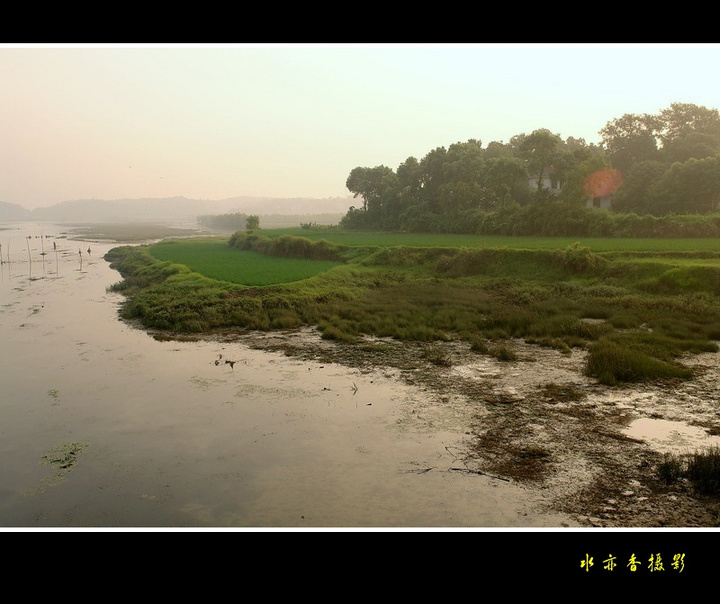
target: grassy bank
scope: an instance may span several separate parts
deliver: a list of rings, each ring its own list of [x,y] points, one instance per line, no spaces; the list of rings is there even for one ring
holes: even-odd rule
[[[652,240],[596,240],[592,245],[530,237],[515,241],[515,245],[489,246],[487,238],[474,237],[472,246],[465,236],[418,236],[422,239],[393,239],[391,234],[347,234],[329,229],[316,237],[298,236],[287,230],[257,234],[236,234],[230,242],[211,238],[114,249],[106,257],[124,278],[114,289],[128,294],[124,317],[138,319],[146,326],[182,333],[228,328],[271,330],[316,325],[324,338],[353,343],[366,335],[427,342],[452,339],[466,340],[479,355],[495,351],[498,358],[512,359],[511,340],[517,338],[570,353],[573,348],[588,349],[587,373],[603,383],[613,384],[660,379],[688,379],[693,373],[681,363],[682,354],[716,350],[715,340],[720,339],[720,313],[716,302],[720,289],[720,259],[710,242],[674,240],[664,248]],[[401,240],[415,245],[396,245]]]

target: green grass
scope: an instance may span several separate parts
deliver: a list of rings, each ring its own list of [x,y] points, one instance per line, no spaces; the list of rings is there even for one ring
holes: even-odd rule
[[[561,250],[577,242],[597,253],[616,252],[711,252],[720,254],[720,240],[713,238],[601,238],[504,236],[419,233],[369,232],[347,231],[336,229],[303,229],[295,228],[258,230],[256,233],[266,237],[276,237],[284,235],[291,235],[316,240],[322,239],[338,245],[387,247],[394,246],[423,247],[447,247],[537,249],[552,249]]]
[[[643,243],[644,249],[630,250],[641,240],[593,240],[593,249],[574,241],[560,248],[558,239],[517,238],[518,247],[466,247],[465,242],[493,239],[507,244],[512,238],[470,238],[466,236],[344,233],[330,229],[318,231],[318,239],[308,240],[311,231],[299,228],[295,238],[286,230],[256,233],[250,238],[207,238],[170,240],[149,246],[115,248],[106,256],[124,278],[114,288],[128,295],[123,314],[148,326],[178,332],[197,332],[229,327],[258,330],[284,329],[307,325],[317,326],[324,339],[352,343],[367,335],[428,343],[454,339],[466,340],[475,352],[518,363],[508,339],[516,338],[571,354],[573,349],[588,349],[587,374],[604,384],[619,385],[638,381],[690,379],[693,373],[682,364],[682,355],[717,351],[716,340],[720,340],[720,264],[714,264],[715,252],[707,248],[699,253],[700,240],[667,240],[669,248],[662,247],[661,240]],[[339,258],[335,260],[309,260],[308,255]]]
[[[194,239],[171,239],[149,246],[150,255],[160,260],[184,265],[194,271],[212,279],[251,286],[262,286],[289,283],[307,279],[341,264],[339,262],[298,258],[286,259],[229,247],[226,238],[198,238]]]

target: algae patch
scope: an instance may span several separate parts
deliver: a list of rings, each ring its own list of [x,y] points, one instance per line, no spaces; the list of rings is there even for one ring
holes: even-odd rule
[[[84,452],[90,443],[72,442],[56,446],[41,457],[40,465],[50,466],[55,471],[52,475],[45,477],[37,487],[25,490],[24,495],[33,495],[43,491],[47,488],[56,486],[62,483],[75,464],[79,455]]]
[[[263,396],[273,398],[277,397],[289,399],[296,398],[310,398],[319,396],[319,392],[312,391],[300,388],[296,388],[270,387],[252,383],[242,383],[237,386],[235,393],[235,397],[241,398],[257,396]]]
[[[89,445],[89,443],[82,443],[74,442],[58,446],[52,449],[42,457],[42,464],[51,466],[61,470],[70,470],[75,463],[78,455],[84,451]]]

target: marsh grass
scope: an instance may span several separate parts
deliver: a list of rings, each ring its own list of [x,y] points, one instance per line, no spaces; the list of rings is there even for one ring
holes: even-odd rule
[[[713,447],[703,451],[697,451],[690,455],[680,455],[668,453],[664,454],[657,468],[658,476],[667,483],[671,484],[682,478],[686,478],[692,483],[699,493],[706,495],[720,495],[720,447]]]
[[[689,459],[686,472],[687,476],[700,492],[704,494],[711,494],[715,495],[720,494],[720,448],[716,447],[707,451],[701,452],[695,452]]]
[[[507,340],[516,338],[571,354],[573,348],[588,348],[586,373],[602,383],[614,385],[657,379],[689,379],[693,373],[680,362],[682,354],[716,351],[720,320],[714,292],[715,268],[706,263],[720,262],[709,250],[699,259],[704,265],[698,271],[689,252],[669,250],[652,256],[645,252],[601,252],[579,244],[557,249],[557,241],[537,240],[535,249],[481,247],[488,242],[475,239],[477,248],[451,247],[452,237],[424,239],[445,244],[415,248],[405,245],[377,248],[381,235],[361,238],[357,247],[349,246],[342,232],[326,231],[335,241],[250,234],[235,237],[233,246],[218,238],[167,241],[156,245],[114,248],[106,257],[124,278],[114,289],[127,295],[123,316],[140,320],[146,326],[182,333],[230,327],[254,330],[285,329],[307,325],[317,326],[325,339],[356,345],[363,335],[431,343],[455,339],[465,339],[474,351],[508,361],[518,358]],[[683,287],[649,286],[668,282],[668,272]],[[251,277],[253,264],[263,279]],[[396,241],[411,242],[412,237],[399,237]]]
[[[497,360],[506,362],[517,361],[518,356],[514,349],[507,342],[501,342],[490,347],[488,352],[492,356],[496,358]]]
[[[470,351],[481,354],[489,354],[489,349],[487,341],[483,337],[476,335],[472,335],[469,337],[470,347]]]
[[[628,383],[632,383],[653,380],[664,380],[677,378],[688,379],[692,377],[692,371],[686,367],[674,362],[653,356],[648,352],[644,351],[642,346],[622,345],[609,339],[604,339],[590,345],[586,368],[586,374],[597,378],[600,383],[613,386]],[[660,348],[660,357],[667,357],[670,353]]]
[[[451,355],[444,349],[440,347],[430,345],[432,346],[425,346],[422,353],[422,357],[429,362],[437,366],[444,367],[451,367],[453,363]]]
[[[680,457],[670,453],[664,453],[662,459],[658,465],[657,470],[659,476],[665,483],[670,484],[674,483],[684,476],[685,470],[685,465]]]

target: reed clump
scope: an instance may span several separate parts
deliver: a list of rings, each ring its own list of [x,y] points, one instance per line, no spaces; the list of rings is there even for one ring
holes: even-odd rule
[[[688,379],[692,377],[692,371],[682,365],[653,356],[639,347],[624,345],[609,339],[603,339],[590,345],[585,374],[595,377],[600,383],[613,386],[627,383],[678,378],[683,379]]]
[[[700,494],[714,496],[720,495],[720,447],[715,446],[706,450],[698,451],[688,455],[681,455],[669,453],[664,454],[657,467],[658,476],[667,483],[671,484],[681,479],[686,479],[692,483]]]

